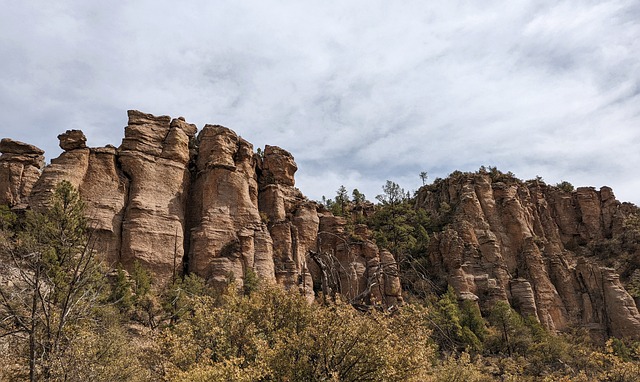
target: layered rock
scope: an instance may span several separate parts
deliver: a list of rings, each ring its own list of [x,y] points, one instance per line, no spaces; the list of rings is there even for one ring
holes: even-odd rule
[[[35,186],[31,195],[31,207],[37,209],[46,207],[58,183],[65,180],[73,184],[79,191],[86,206],[86,213],[88,220],[88,226],[91,232],[90,243],[92,247],[98,251],[107,264],[115,266],[120,260],[122,219],[127,196],[128,180],[119,168],[116,149],[112,146],[90,149],[85,146],[86,138],[80,130],[71,130],[58,136],[61,148],[65,150],[58,158],[54,159],[43,171]]]
[[[218,284],[227,282],[231,276],[241,285],[246,273],[252,270],[266,282],[275,281],[272,241],[266,226],[261,220],[258,208],[258,193],[255,156],[252,145],[229,129],[221,126],[206,125],[198,136],[198,155],[195,170],[195,177],[191,191],[189,208],[190,216],[190,237],[188,269],[210,281]]]
[[[259,208],[261,216],[268,224],[269,233],[273,241],[273,257],[276,281],[288,288],[297,288],[310,299],[314,297],[313,281],[308,270],[308,260],[309,251],[315,249],[318,236],[319,222],[316,203],[307,200],[295,186],[294,175],[297,170],[297,166],[291,154],[279,147],[267,145],[258,163],[259,199]]]
[[[400,284],[392,254],[377,249],[364,230],[357,235],[360,239],[355,241],[344,230],[344,224],[314,202],[308,200],[295,186],[294,176],[297,166],[292,155],[279,147],[266,146],[262,155],[255,154],[252,145],[231,130],[222,126],[206,125],[196,137],[197,128],[180,118],[160,117],[129,110],[129,119],[121,147],[87,148],[85,135],[80,130],[69,130],[58,136],[63,153],[40,173],[43,163],[42,151],[26,144],[5,140],[0,147],[3,151],[2,164],[19,175],[0,179],[0,189],[5,190],[5,203],[12,204],[29,201],[31,208],[46,208],[58,183],[64,180],[71,182],[79,191],[86,204],[93,247],[108,264],[114,267],[120,264],[130,270],[136,261],[153,273],[157,285],[162,286],[185,271],[199,275],[212,285],[222,285],[233,279],[240,288],[249,272],[253,272],[265,282],[282,284],[287,289],[297,290],[311,301],[321,286],[322,271],[312,259],[312,254],[331,257],[335,282],[332,292],[340,292],[355,301],[396,304],[401,302]],[[32,166],[38,176],[24,177],[25,165]]]
[[[357,225],[351,233],[346,232],[346,220],[324,211],[320,216],[320,229],[317,242],[317,255],[312,258],[313,262],[310,268],[313,279],[329,285],[329,289],[334,288],[350,301],[356,304],[394,306],[403,302],[398,266],[393,255],[388,250],[380,250],[377,245],[373,242],[371,233],[365,225]]]
[[[196,130],[195,126],[187,124],[181,119],[172,120],[167,116],[158,117],[136,111],[128,111],[129,121],[125,131],[125,136],[118,151],[118,161],[129,182],[128,193],[123,219],[120,260],[125,266],[131,267],[135,260],[151,271],[161,280],[166,281],[170,277],[181,274],[184,254],[184,234],[186,226],[186,205],[190,183],[189,163],[190,159],[190,142],[194,137]]]
[[[92,246],[100,253],[107,264],[114,267],[121,262],[122,242],[122,231],[125,208],[128,201],[129,180],[119,167],[116,148],[111,146],[100,148],[91,148],[89,156],[89,164],[82,183],[78,189],[87,206],[88,224],[91,230]]]
[[[531,316],[551,330],[562,330],[573,324],[586,325],[597,336],[613,335],[640,338],[638,327],[640,316],[631,296],[623,288],[615,271],[602,265],[595,255],[594,248],[604,241],[612,239],[623,232],[623,222],[630,212],[629,207],[616,201],[610,188],[604,187],[599,191],[587,187],[570,192],[535,181],[524,183],[508,175],[481,172],[473,174],[460,173],[422,188],[418,195],[417,204],[419,208],[425,208],[444,229],[435,234],[430,244],[429,257],[433,266],[444,270],[446,283],[451,284],[462,297],[477,299],[483,311],[488,311],[497,300],[507,301],[523,314]]]
[[[80,189],[83,182],[89,166],[89,159],[91,150],[85,146],[86,138],[83,133],[77,130],[70,130],[58,136],[60,143],[60,147],[65,150],[59,157],[52,160],[50,165],[45,168],[41,176],[33,189],[31,196],[31,206],[36,209],[46,207],[58,183],[63,180],[69,181],[76,189]],[[83,144],[76,144],[81,141]],[[86,197],[91,197],[91,195],[86,195]]]
[[[12,207],[19,206],[26,206],[33,187],[39,177],[44,166],[44,151],[32,145],[6,138],[0,141],[0,177],[0,204],[8,205]]]
[[[297,288],[311,300],[314,296],[314,290],[326,293],[340,293],[350,301],[356,303],[396,305],[402,303],[401,288],[395,260],[389,252],[380,250],[373,242],[365,226],[360,226],[351,233],[345,230],[346,222],[344,218],[334,216],[315,202],[307,200],[295,186],[294,176],[297,166],[291,154],[277,146],[266,146],[258,168],[260,213],[267,222],[273,242],[275,273],[277,281],[288,288]]]
[[[185,272],[195,273],[216,286],[234,279],[240,287],[250,271],[266,282],[280,284],[313,300],[316,292],[341,293],[352,303],[395,305],[402,303],[401,287],[394,255],[377,247],[365,225],[347,226],[345,219],[333,215],[316,202],[310,201],[295,187],[296,164],[292,155],[279,147],[267,146],[261,155],[255,154],[251,144],[226,127],[206,125],[196,138],[197,128],[183,120],[131,111],[121,147],[88,148],[83,132],[71,129],[58,137],[64,152],[45,168],[42,149],[7,139],[0,141],[0,202],[13,207],[45,208],[57,184],[64,179],[76,186],[87,205],[93,245],[104,261],[113,266],[119,263],[130,269],[136,261],[152,272],[159,287]],[[425,208],[440,228],[431,241],[428,253],[434,280],[454,286],[461,298],[477,301],[486,313],[496,301],[507,301],[522,313],[533,317],[550,329],[561,330],[577,323],[589,327],[595,335],[640,336],[640,315],[635,305],[616,273],[627,275],[638,266],[624,268],[619,264],[640,264],[640,234],[629,234],[628,219],[637,210],[633,206],[617,202],[610,188],[581,188],[570,192],[535,181],[524,183],[504,175],[482,172],[475,174],[459,174],[423,188],[417,197],[418,208]],[[614,260],[623,248],[629,261]]]

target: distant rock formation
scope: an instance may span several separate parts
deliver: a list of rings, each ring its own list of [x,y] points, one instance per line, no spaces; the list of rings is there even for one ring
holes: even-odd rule
[[[522,314],[532,316],[550,330],[563,330],[574,324],[589,328],[596,337],[604,338],[610,336],[640,338],[640,315],[633,299],[622,286],[615,269],[603,266],[597,251],[604,243],[612,243],[623,234],[625,221],[637,209],[634,205],[617,202],[610,187],[603,187],[598,191],[590,187],[582,187],[574,191],[567,191],[536,181],[523,182],[502,173],[500,180],[488,172],[473,173],[458,173],[422,188],[417,197],[417,208],[424,208],[444,226],[442,232],[435,234],[430,243],[429,260],[435,270],[434,278],[453,286],[462,298],[477,300],[483,310],[487,311],[497,301],[507,301]],[[640,245],[636,244],[631,255],[640,259]]]
[[[58,136],[63,153],[44,168],[43,150],[5,138],[0,145],[0,203],[19,209],[45,207],[57,184],[63,180],[69,181],[78,189],[86,204],[94,246],[104,261],[113,266],[120,264],[130,270],[136,261],[152,272],[158,285],[163,285],[185,272],[197,274],[213,285],[224,284],[234,279],[241,287],[247,272],[253,272],[266,282],[283,284],[286,288],[298,290],[311,301],[322,286],[322,271],[310,255],[319,254],[340,263],[333,278],[345,281],[333,283],[333,291],[367,303],[383,302],[390,305],[402,302],[399,277],[379,272],[382,263],[393,267],[393,258],[388,252],[380,251],[364,231],[358,243],[353,243],[343,229],[343,223],[316,203],[307,199],[295,186],[294,176],[297,166],[291,153],[274,146],[266,146],[261,156],[255,153],[251,144],[226,127],[207,125],[198,133],[196,127],[181,118],[159,117],[133,110],[128,112],[129,121],[121,147],[87,148],[85,134],[75,129]]]

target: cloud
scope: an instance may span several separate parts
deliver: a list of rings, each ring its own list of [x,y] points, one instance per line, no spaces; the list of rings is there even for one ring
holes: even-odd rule
[[[632,1],[505,2],[448,2],[442,3],[370,1],[337,2],[229,1],[147,1],[102,3],[69,0],[53,2],[7,2],[0,18],[0,110],[4,116],[0,134],[44,147],[49,157],[59,154],[54,136],[69,128],[80,128],[88,135],[90,145],[120,144],[128,108],[185,118],[201,127],[206,123],[225,124],[256,145],[274,144],[293,152],[299,165],[298,186],[313,199],[332,195],[340,184],[363,191],[373,199],[387,178],[415,190],[421,183],[417,173],[428,170],[430,178],[443,177],[455,169],[474,171],[481,165],[494,165],[528,179],[540,174],[551,183],[566,179],[577,185],[611,185],[621,199],[640,203],[636,194],[640,112],[640,63],[635,54],[640,50],[640,5]]]

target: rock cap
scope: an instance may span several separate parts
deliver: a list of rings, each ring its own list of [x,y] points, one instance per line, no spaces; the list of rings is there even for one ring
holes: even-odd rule
[[[58,135],[59,143],[60,148],[67,151],[78,149],[82,149],[87,148],[86,141],[86,137],[81,130],[67,130],[65,133]]]
[[[45,151],[33,145],[18,141],[15,141],[9,138],[3,138],[0,142],[0,152],[4,154],[20,154],[43,155]]]

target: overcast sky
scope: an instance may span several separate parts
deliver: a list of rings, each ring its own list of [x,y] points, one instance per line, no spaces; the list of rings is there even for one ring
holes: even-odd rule
[[[511,171],[524,180],[542,176],[548,184],[566,180],[576,185],[611,186],[620,200],[640,203],[640,1],[344,1],[172,1],[0,0],[0,136],[32,143],[46,150],[48,160],[59,155],[56,136],[67,129],[83,129],[91,146],[120,145],[129,108],[159,115],[182,116],[201,127],[206,123],[226,125],[258,147],[275,144],[292,152],[298,164],[297,185],[310,199],[333,196],[340,185],[361,190],[372,200],[388,178],[413,191],[422,184],[418,174],[427,170],[431,181],[457,170],[474,171],[483,165]]]

